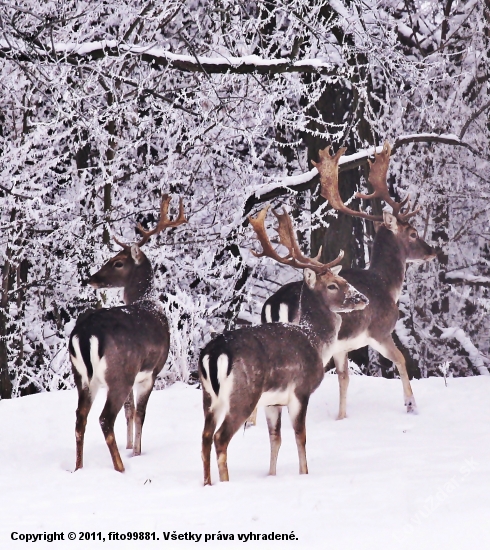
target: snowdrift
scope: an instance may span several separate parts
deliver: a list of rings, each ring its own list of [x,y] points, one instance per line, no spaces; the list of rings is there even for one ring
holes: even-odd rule
[[[337,377],[328,375],[312,398],[307,421],[309,476],[299,476],[296,448],[286,410],[283,414],[283,440],[276,478],[268,477],[269,442],[264,415],[259,411],[258,427],[239,432],[231,442],[229,453],[230,484],[219,484],[213,451],[213,487],[202,487],[200,443],[203,421],[200,389],[179,384],[151,395],[143,437],[142,456],[131,458],[125,448],[125,420],[122,412],[116,422],[116,434],[127,473],[115,473],[97,418],[105,402],[102,390],[98,395],[87,425],[84,469],[74,473],[76,391],[47,393],[0,402],[0,488],[0,543],[2,548],[23,548],[26,543],[14,539],[27,534],[41,535],[34,548],[194,548],[200,544],[208,548],[239,548],[243,546],[257,548],[380,549],[490,548],[490,533],[486,525],[490,514],[490,377],[450,379],[446,388],[442,377],[412,381],[420,414],[415,416],[404,413],[401,381],[352,376],[348,397],[348,419],[335,421],[338,404]],[[160,540],[109,541],[109,533],[148,532]],[[96,541],[67,541],[68,532],[94,534]],[[48,542],[48,534],[64,532],[64,542]],[[276,540],[276,535],[294,535],[293,540]],[[190,535],[203,535],[197,543]]]

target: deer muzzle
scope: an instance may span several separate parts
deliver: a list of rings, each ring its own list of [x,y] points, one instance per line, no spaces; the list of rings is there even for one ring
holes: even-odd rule
[[[107,286],[101,281],[97,275],[99,273],[95,273],[88,279],[87,283],[91,286],[97,289],[104,288]]]
[[[353,310],[361,310],[365,308],[369,303],[369,299],[363,294],[358,291],[350,285],[348,291],[345,295],[343,305],[346,309]]]

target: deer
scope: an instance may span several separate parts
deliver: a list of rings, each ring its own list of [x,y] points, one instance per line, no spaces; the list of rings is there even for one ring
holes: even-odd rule
[[[375,153],[374,163],[369,160],[370,170],[368,180],[375,191],[371,194],[356,193],[357,198],[367,199],[380,198],[392,207],[392,213],[384,211],[382,216],[372,215],[365,212],[352,210],[343,203],[338,190],[338,163],[347,148],[340,148],[335,155],[331,155],[331,146],[319,151],[319,162],[311,161],[320,174],[321,194],[336,211],[374,221],[378,226],[372,249],[370,265],[367,269],[352,268],[343,270],[343,277],[369,299],[369,305],[361,311],[355,311],[348,314],[340,313],[342,320],[337,340],[331,349],[339,383],[339,420],[346,418],[346,396],[349,383],[348,352],[368,345],[395,364],[403,385],[404,403],[408,413],[417,413],[417,407],[407,372],[405,358],[393,341],[392,334],[399,316],[398,303],[404,281],[407,263],[429,261],[436,257],[436,251],[419,236],[417,230],[409,221],[420,209],[410,211],[409,196],[397,203],[390,197],[387,184],[387,174],[391,152],[391,145],[386,140],[380,153]],[[263,323],[282,322],[301,323],[302,313],[300,305],[301,281],[286,284],[265,301],[260,318]]]
[[[265,206],[255,218],[249,217],[249,221],[262,247],[262,253],[253,252],[258,257],[266,256],[278,262],[303,270],[304,281],[302,285],[299,303],[302,312],[301,323],[297,325],[279,323],[251,326],[223,333],[209,342],[200,352],[198,369],[203,393],[204,426],[202,436],[202,456],[204,475],[204,485],[211,485],[210,457],[213,440],[216,450],[220,482],[229,481],[227,450],[231,439],[257,406],[265,406],[270,443],[270,460],[269,475],[276,475],[277,458],[281,442],[281,415],[283,406],[287,406],[295,434],[299,461],[299,474],[307,474],[305,421],[309,399],[324,378],[324,357],[330,357],[341,322],[339,313],[360,310],[367,306],[369,300],[339,275],[343,252],[332,262],[322,263],[316,258],[307,258],[301,253],[289,215],[272,210],[279,223],[278,230],[280,243],[288,249],[287,256],[281,256],[272,246],[265,228],[265,220],[269,206]]]
[[[182,199],[180,201],[178,216],[173,221],[167,217],[171,197],[166,193],[162,198],[159,221],[152,230],[146,230],[138,223],[137,228],[142,237],[138,242],[127,244],[114,237],[114,241],[123,249],[89,278],[88,283],[96,289],[123,288],[123,306],[91,310],[80,315],[69,339],[69,351],[75,383],[78,391],[78,406],[76,412],[76,471],[83,467],[84,437],[88,415],[99,387],[107,387],[107,398],[99,420],[116,471],[124,472],[124,466],[115,440],[114,429],[115,420],[124,403],[127,426],[127,449],[133,449],[133,456],[141,455],[141,439],[147,404],[157,376],[164,366],[169,352],[170,338],[168,323],[161,307],[153,295],[153,271],[150,261],[141,249],[151,236],[173,227],[186,223]],[[137,398],[135,407],[134,392]]]

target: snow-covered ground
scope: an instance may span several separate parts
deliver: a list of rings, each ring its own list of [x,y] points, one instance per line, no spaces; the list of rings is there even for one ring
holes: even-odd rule
[[[124,448],[125,424],[123,412],[118,417],[116,434],[126,468],[124,475],[115,472],[97,420],[104,401],[101,390],[88,421],[84,469],[73,474],[75,458],[74,418],[76,391],[35,395],[0,403],[0,548],[25,548],[27,543],[10,539],[12,535],[64,532],[65,540],[69,532],[101,533],[106,542],[29,542],[28,548],[193,548],[199,545],[209,548],[241,548],[244,544],[237,534],[292,534],[299,540],[279,541],[247,541],[246,548],[390,549],[460,549],[490,548],[490,399],[490,376],[448,380],[448,388],[441,377],[412,382],[420,413],[417,417],[403,412],[401,381],[352,376],[348,397],[348,419],[335,421],[338,403],[337,377],[328,375],[312,398],[307,420],[309,476],[299,476],[296,449],[290,423],[284,413],[283,441],[276,478],[267,477],[269,442],[263,411],[257,427],[235,435],[229,450],[230,483],[219,484],[213,450],[213,487],[202,487],[200,440],[203,421],[200,389],[179,384],[151,395],[143,438],[143,455],[132,459]],[[141,531],[154,532],[159,541],[108,542],[110,531],[122,533]],[[202,534],[200,542],[164,540],[163,532]],[[234,541],[216,540],[218,534],[234,534]],[[204,542],[204,534],[215,535],[215,541]]]

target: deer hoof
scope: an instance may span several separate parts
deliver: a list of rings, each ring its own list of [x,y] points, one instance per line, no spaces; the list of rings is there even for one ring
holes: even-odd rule
[[[418,414],[417,406],[416,405],[414,400],[409,400],[406,404],[407,409],[407,413],[412,414]]]

